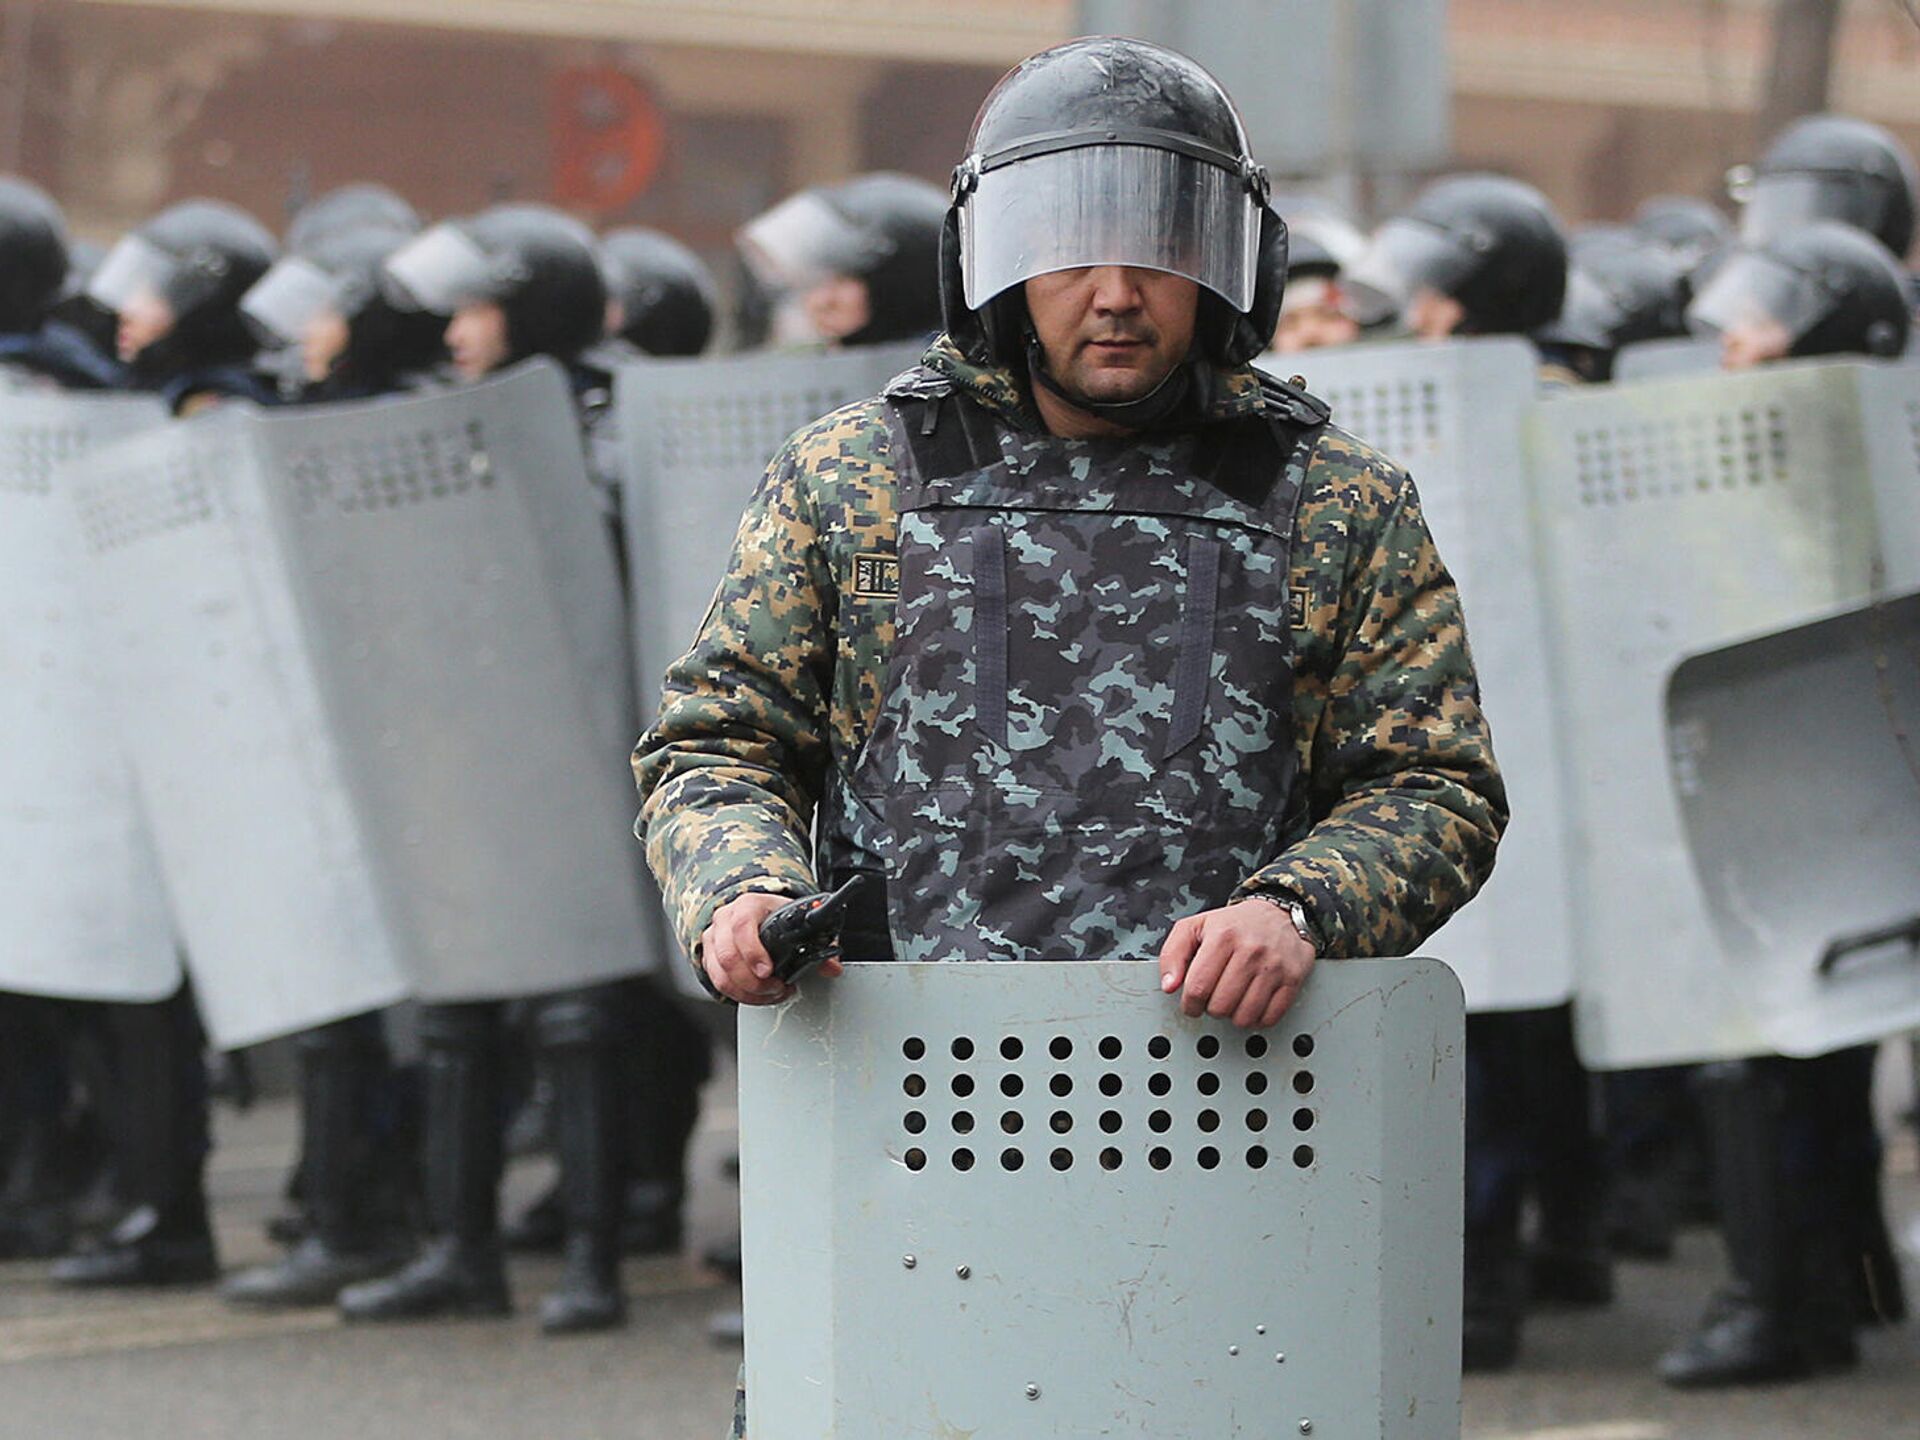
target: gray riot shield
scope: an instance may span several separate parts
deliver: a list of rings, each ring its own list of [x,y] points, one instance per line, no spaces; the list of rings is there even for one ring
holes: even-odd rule
[[[1541,404],[1531,419],[1537,518],[1547,573],[1574,839],[1580,1041],[1587,1062],[1608,1069],[1757,1054],[1775,1047],[1749,993],[1752,977],[1725,953],[1692,864],[1677,793],[1667,770],[1667,678],[1685,657],[1862,603],[1885,581],[1903,583],[1877,519],[1874,453],[1863,441],[1875,368],[1820,363],[1590,391]]]
[[[221,1049],[253,1043],[393,1002],[405,993],[359,827],[347,799],[340,753],[318,693],[310,651],[252,439],[258,420],[234,407],[97,450],[65,473],[87,547],[89,593],[102,631],[104,657],[210,1034]]]
[[[632,683],[614,545],[591,495],[576,414],[562,373],[542,362],[482,384],[415,399],[261,414],[252,423],[320,688],[405,977],[420,1000],[490,999],[546,992],[631,974],[653,962],[641,913],[627,762],[633,736]]]
[[[1530,345],[1497,338],[1436,346],[1416,343],[1350,347],[1262,361],[1283,375],[1296,360],[1310,388],[1332,404],[1335,423],[1372,444],[1412,473],[1437,544],[1461,591],[1483,697],[1511,801],[1512,821],[1487,888],[1423,947],[1459,971],[1472,1011],[1537,1008],[1563,1003],[1573,988],[1573,955],[1563,803],[1551,700],[1544,684],[1547,638],[1529,523],[1522,425],[1538,391],[1538,360]]]
[[[224,1044],[284,1033],[411,995],[430,1000],[488,999],[550,991],[634,972],[649,961],[629,825],[630,682],[612,545],[590,495],[567,385],[553,367],[537,364],[487,384],[428,397],[269,415],[239,408],[172,428],[172,448],[89,465],[82,504],[112,608],[130,693],[165,697],[137,755],[210,1024]]]
[[[1260,1035],[1181,1017],[1149,964],[850,965],[843,979],[808,984],[786,1007],[740,1012],[742,1195],[750,1433],[792,1440],[902,1440],[963,1435],[1040,1437],[1304,1434],[1454,1440],[1460,1429],[1463,1023],[1458,982],[1435,961],[1351,961],[1323,963],[1280,1028]]]
[[[62,495],[62,465],[119,436],[150,431],[166,422],[165,408],[147,399],[24,392],[0,396],[0,933],[0,990],[91,1000],[150,1001],[173,993],[181,979],[169,909],[100,662],[98,638],[86,615],[80,535]]]
[[[1770,1045],[1789,1055],[1814,1055],[1920,1028],[1920,592],[1693,657],[1675,669],[1667,694],[1670,758],[1688,843],[1726,961]]]
[[[1720,370],[1721,349],[1717,339],[1684,336],[1642,342],[1622,347],[1617,354],[1612,377],[1615,383],[1626,384],[1708,374]]]
[[[919,362],[924,346],[910,344],[860,348],[834,353],[767,354],[710,360],[645,360],[620,368],[616,388],[623,465],[624,517],[632,595],[635,669],[641,720],[648,725],[657,714],[664,672],[691,645],[726,566],[741,515],[772,458],[795,431],[838,407],[877,394],[890,378]],[[675,963],[675,978],[692,993],[699,993],[688,964]]]

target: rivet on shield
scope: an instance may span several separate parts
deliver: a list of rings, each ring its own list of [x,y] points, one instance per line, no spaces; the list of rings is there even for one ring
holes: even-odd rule
[[[1284,1364],[1286,1360],[1286,1357],[1284,1353],[1276,1353],[1275,1358],[1275,1362],[1279,1364]]]
[[[916,1267],[917,1263],[917,1258],[911,1254],[907,1254],[902,1257],[903,1267],[910,1270]]]
[[[1240,1347],[1237,1345],[1229,1345],[1228,1352],[1231,1357],[1237,1357],[1240,1353]]]
[[[1030,1400],[1037,1400],[1040,1396],[1040,1388],[1037,1384],[1029,1383],[1025,1388],[1026,1397]]]
[[[960,1280],[964,1281],[970,1278],[971,1272],[970,1266],[966,1264],[962,1264],[956,1268],[955,1274]]]
[[[1311,1434],[1313,1430],[1313,1423],[1310,1419],[1304,1418],[1299,1421],[1298,1429],[1302,1435]]]
[[[1267,1326],[1264,1324],[1260,1324],[1256,1326],[1256,1334],[1261,1335],[1265,1335],[1267,1332]]]

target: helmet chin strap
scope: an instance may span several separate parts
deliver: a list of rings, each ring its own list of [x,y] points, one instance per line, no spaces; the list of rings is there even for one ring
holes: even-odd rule
[[[1099,401],[1070,389],[1051,374],[1036,332],[1029,328],[1026,335],[1028,369],[1033,380],[1067,403],[1099,419],[1133,430],[1150,428],[1168,419],[1187,401],[1193,388],[1195,365],[1190,359],[1177,365],[1147,394],[1131,401],[1115,402]]]

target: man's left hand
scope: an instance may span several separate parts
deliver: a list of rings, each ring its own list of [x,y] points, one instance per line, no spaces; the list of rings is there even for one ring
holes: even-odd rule
[[[1159,956],[1163,990],[1170,994],[1179,990],[1182,1014],[1228,1019],[1239,1028],[1269,1028],[1279,1021],[1295,1001],[1316,960],[1315,950],[1294,926],[1291,916],[1275,904],[1256,899],[1242,901],[1176,922]]]

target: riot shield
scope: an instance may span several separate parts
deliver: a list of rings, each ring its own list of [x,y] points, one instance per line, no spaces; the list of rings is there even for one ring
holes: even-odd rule
[[[1721,347],[1717,339],[1684,336],[1642,342],[1621,347],[1616,356],[1612,378],[1615,383],[1626,384],[1708,374],[1720,370]]]
[[[1670,759],[1693,862],[1727,963],[1770,1045],[1788,1055],[1815,1055],[1920,1028],[1920,593],[1689,658],[1675,670],[1667,694]]]
[[[255,448],[256,417],[236,406],[98,450],[65,472],[87,548],[89,593],[102,632],[104,657],[210,1035],[220,1049],[250,1044],[390,1003],[405,994],[388,930],[379,910],[362,834],[348,802],[338,745],[326,717]]]
[[[638,702],[643,726],[657,715],[664,672],[692,643],[728,561],[740,518],[769,462],[795,430],[841,406],[877,394],[891,377],[919,362],[924,346],[910,344],[860,348],[835,353],[767,354],[709,360],[662,359],[635,362],[619,369],[616,390],[623,459],[624,521],[629,563]],[[684,960],[673,966],[677,981],[690,993],[702,993]]]
[[[573,402],[562,373],[542,361],[481,384],[408,400],[268,413],[252,421],[317,680],[405,975],[416,997],[437,1002],[544,993],[622,976],[658,962],[640,908],[639,857],[631,839],[632,682],[613,543],[592,497]]]
[[[1445,967],[1428,960],[1323,963],[1280,1028],[1259,1035],[1180,1016],[1151,965],[1091,962],[958,965],[852,964],[840,980],[808,983],[788,1006],[740,1012],[740,1122],[750,1431],[798,1440],[980,1436],[1186,1436],[1281,1433],[1453,1440],[1460,1424],[1463,1039],[1461,991]]]
[[[166,422],[166,410],[151,400],[24,391],[0,396],[0,933],[0,990],[91,1000],[150,1001],[170,995],[181,983],[172,920],[100,662],[98,638],[86,615],[80,537],[62,493],[61,465],[121,436],[150,431]]]
[[[630,684],[612,546],[589,493],[570,396],[553,367],[537,364],[487,384],[421,398],[273,414],[235,409],[172,428],[172,450],[90,466],[83,505],[114,611],[128,693],[163,696],[162,717],[140,741],[140,765],[211,1027],[224,1044],[295,1030],[412,994],[426,1000],[492,999],[556,990],[634,972],[649,961],[629,819]]]
[[[1538,1008],[1565,1002],[1573,987],[1573,959],[1564,815],[1550,696],[1543,684],[1547,639],[1530,527],[1521,427],[1538,391],[1536,354],[1523,341],[1503,340],[1361,346],[1267,359],[1277,373],[1287,373],[1280,361],[1298,361],[1310,388],[1333,406],[1334,423],[1374,445],[1413,474],[1436,543],[1460,589],[1484,700],[1511,800],[1512,817],[1495,872],[1482,893],[1422,947],[1459,971],[1473,1011]]]
[[[1678,797],[1667,770],[1666,684],[1686,656],[1777,630],[1867,599],[1890,572],[1876,515],[1872,456],[1863,440],[1863,392],[1876,369],[1821,363],[1591,391],[1540,404],[1530,422],[1541,549],[1545,558],[1573,830],[1580,1042],[1587,1063],[1604,1069],[1697,1061],[1763,1052],[1774,1047],[1748,995],[1749,979],[1723,949],[1690,858]]]

